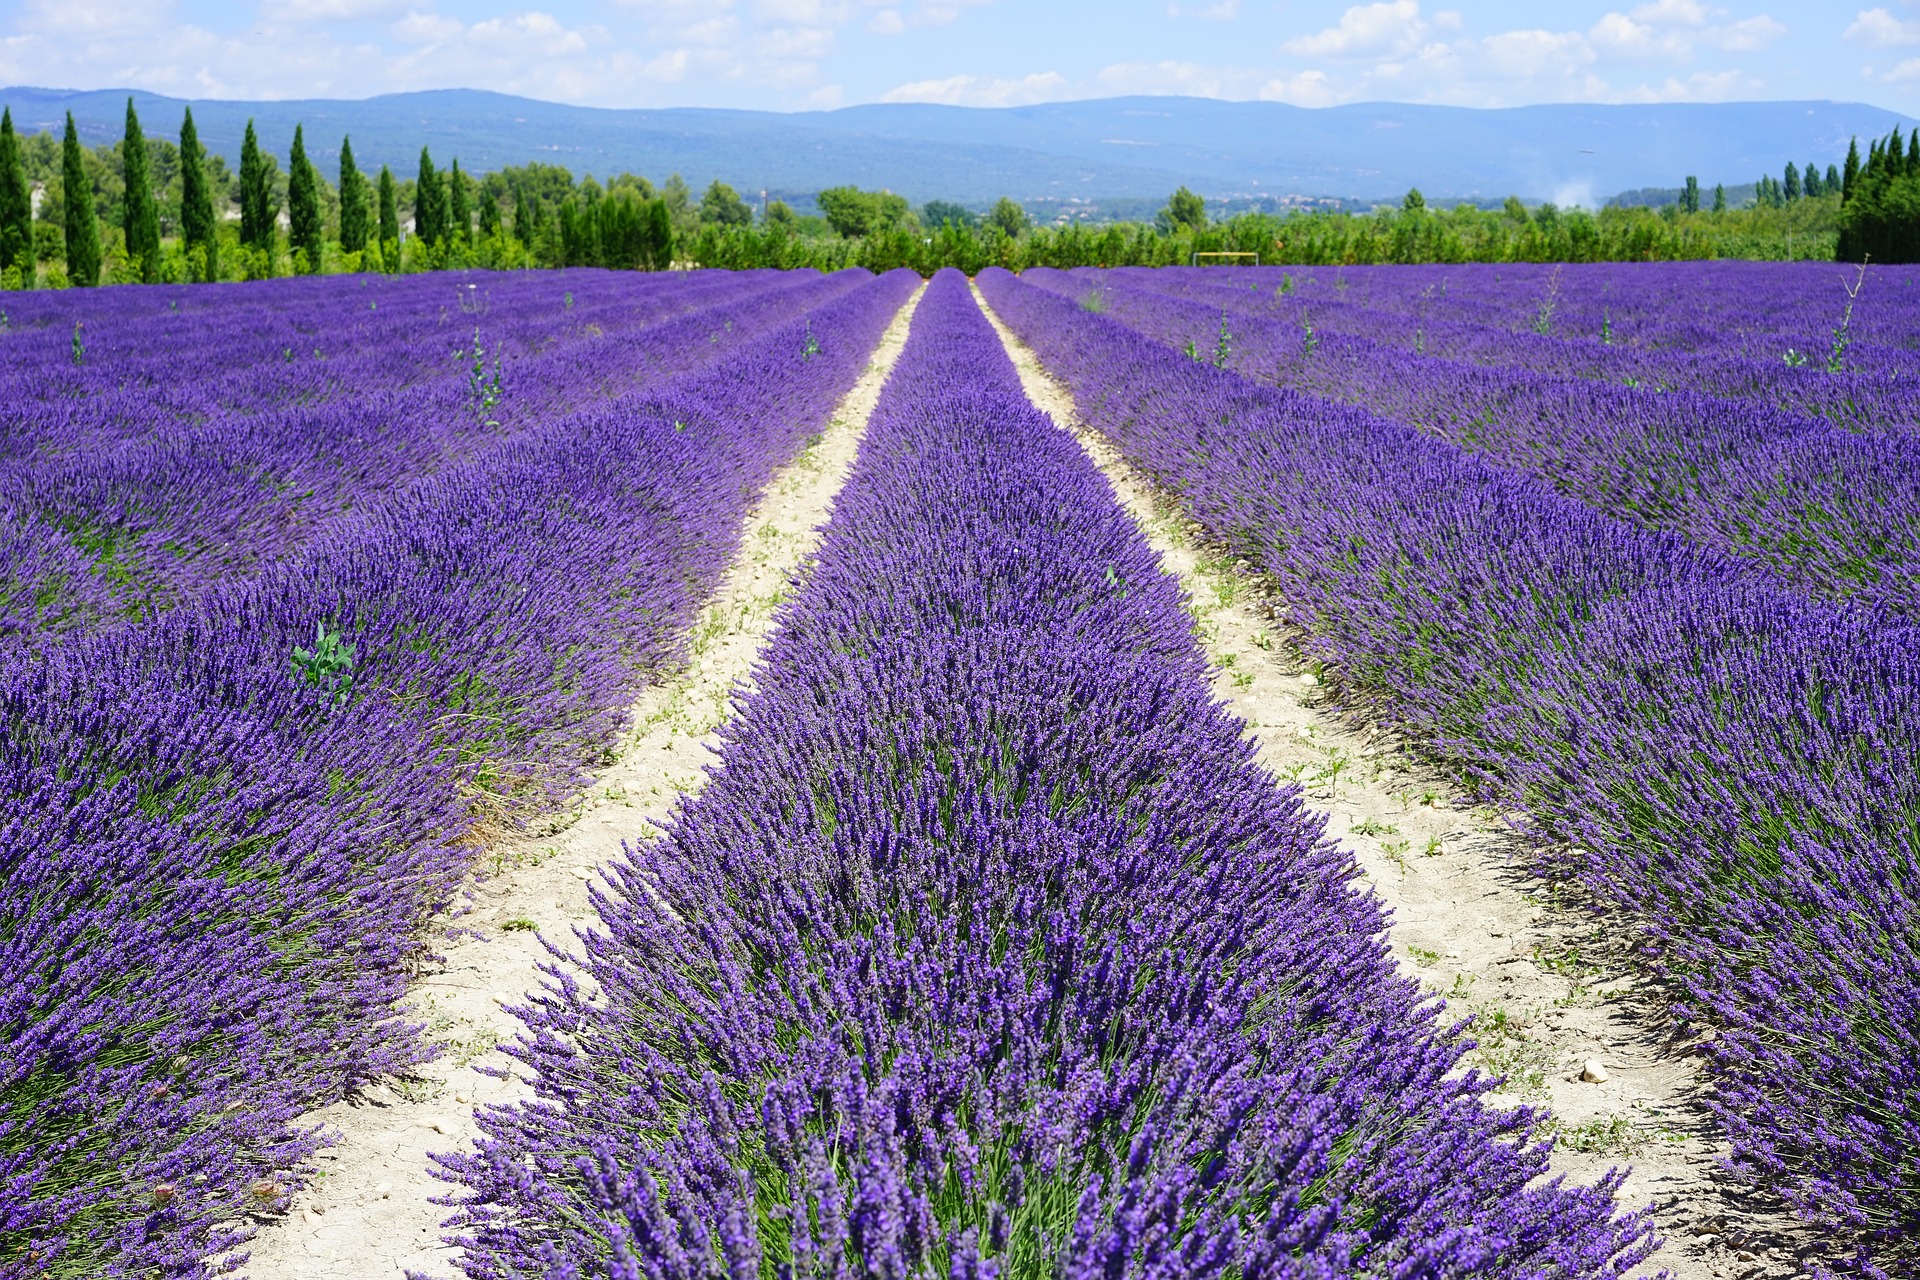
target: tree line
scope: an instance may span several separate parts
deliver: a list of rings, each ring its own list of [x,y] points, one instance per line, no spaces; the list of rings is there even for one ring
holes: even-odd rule
[[[1920,127],[1904,137],[1897,126],[1886,139],[1871,140],[1864,162],[1859,153],[1857,138],[1850,147],[1842,177],[1843,188],[1837,254],[1842,261],[1904,263],[1920,261]]]
[[[677,173],[656,189],[646,178],[622,173],[605,185],[538,162],[475,177],[453,160],[443,171],[424,147],[413,175],[363,174],[344,138],[335,182],[309,160],[302,126],[296,126],[284,170],[247,123],[237,174],[199,143],[189,107],[176,141],[145,135],[129,99],[124,138],[111,146],[83,148],[69,113],[63,140],[16,136],[9,111],[0,112],[0,286],[227,280],[325,272],[589,266],[658,270],[670,267],[869,269],[1008,266],[1171,265],[1218,253],[1308,265],[1350,263],[1659,260],[1719,257],[1828,258],[1848,251],[1841,217],[1920,205],[1920,137],[1875,144],[1864,166],[1853,149],[1844,168],[1787,165],[1781,180],[1763,177],[1738,209],[1719,185],[1707,210],[1694,176],[1661,208],[1566,209],[1509,198],[1499,209],[1430,207],[1418,191],[1372,212],[1245,213],[1213,222],[1203,197],[1181,186],[1152,222],[1036,226],[1024,207],[1004,196],[985,214],[939,199],[914,209],[902,195],[841,185],[816,194],[817,216],[763,196],[759,210],[718,179],[697,200]],[[1890,261],[1881,243],[1855,232],[1863,251]]]

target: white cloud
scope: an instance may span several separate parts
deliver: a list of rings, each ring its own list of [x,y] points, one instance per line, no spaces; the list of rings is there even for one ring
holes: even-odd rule
[[[972,106],[1011,106],[1058,100],[1066,96],[1068,81],[1060,73],[1048,71],[1015,78],[984,77],[964,74],[903,84],[883,94],[880,100],[884,102],[906,102]]]
[[[868,24],[867,29],[872,32],[883,35],[897,35],[905,33],[908,29],[908,24],[898,11],[893,9],[882,9],[874,15]]]
[[[1372,56],[1402,56],[1416,49],[1428,26],[1420,17],[1418,0],[1386,0],[1386,2],[1354,6],[1344,11],[1337,25],[1310,35],[1289,39],[1282,46],[1287,52],[1304,58],[1360,58]]]
[[[261,16],[270,22],[303,23],[348,22],[388,17],[404,11],[409,7],[408,0],[266,0],[261,7]]]
[[[1843,40],[1880,49],[1920,44],[1920,21],[1903,21],[1884,8],[1876,8],[1861,11],[1843,33]]]
[[[1168,4],[1166,10],[1169,17],[1178,18],[1190,16],[1212,21],[1229,21],[1238,17],[1242,4],[1241,0],[1219,0],[1218,3],[1201,6],[1186,6],[1176,3]]]
[[[1292,75],[1275,77],[1265,82],[1260,88],[1258,95],[1261,100],[1282,102],[1304,107],[1319,107],[1333,105],[1337,100],[1337,95],[1326,74],[1318,70],[1308,70]]]

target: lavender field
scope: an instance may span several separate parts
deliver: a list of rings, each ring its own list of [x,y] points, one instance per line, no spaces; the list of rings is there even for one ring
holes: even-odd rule
[[[512,998],[519,1099],[469,1108],[478,1133],[420,1163],[444,1265],[470,1277],[1624,1277],[1656,1274],[1692,1220],[1630,1188],[1627,1164],[1587,1179],[1554,1176],[1555,1118],[1484,1071],[1472,1027],[1396,962],[1396,921],[1303,787],[1260,764],[1177,577],[1116,495],[1113,466],[1148,481],[1273,600],[1283,648],[1248,661],[1312,660],[1337,710],[1509,816],[1534,875],[1629,954],[1659,1032],[1702,1086],[1688,1104],[1728,1154],[1723,1184],[1811,1227],[1806,1266],[1885,1277],[1915,1263],[1920,1201],[1920,294],[1899,270],[1707,263],[1670,266],[1122,269],[937,275],[783,272],[452,274],[8,295],[0,349],[0,1278],[248,1274],[248,1251],[282,1231],[373,1210],[318,1199],[320,1160],[357,1156],[318,1115],[445,1055],[411,1001],[504,848],[569,806],[632,744],[642,698],[698,661],[713,600],[752,557],[769,497],[836,432],[853,459],[812,552],[775,593],[750,678],[660,829],[631,817],[575,931],[544,929],[546,965]],[[1074,424],[1035,409],[981,302],[1073,397]],[[394,1276],[414,1266],[368,1240],[364,1264],[315,1250],[311,1274]]]

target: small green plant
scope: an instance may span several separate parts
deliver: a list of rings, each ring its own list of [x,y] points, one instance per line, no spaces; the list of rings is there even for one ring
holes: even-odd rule
[[[1613,345],[1613,333],[1610,318],[1610,311],[1603,311],[1602,339],[1604,345]]]
[[[563,310],[571,310],[574,301],[572,291],[568,291],[564,294],[563,301]]]
[[[1381,823],[1371,820],[1364,820],[1351,826],[1351,831],[1355,834],[1367,836],[1392,835],[1398,834],[1398,825]]]
[[[1201,359],[1193,340],[1189,339],[1185,344],[1184,349],[1184,354],[1191,360],[1198,363]]]
[[[76,320],[73,327],[71,339],[71,362],[76,367],[82,366],[84,362],[84,347],[82,335],[83,322]]]
[[[812,333],[810,319],[805,323],[805,339],[801,354],[803,361],[810,360],[822,350],[816,336]]]
[[[1541,306],[1530,324],[1535,333],[1544,336],[1551,334],[1557,309],[1558,295],[1560,283],[1560,270],[1557,265],[1549,274],[1546,293]]]
[[[1557,1146],[1566,1150],[1583,1153],[1630,1154],[1639,1144],[1633,1124],[1625,1115],[1599,1117],[1577,1125],[1555,1120],[1548,1126]]]
[[[1440,952],[1413,945],[1409,945],[1409,953],[1416,963],[1422,967],[1430,967],[1437,963],[1440,958]]]
[[[307,684],[329,695],[334,706],[345,705],[351,694],[354,680],[353,672],[356,656],[356,647],[344,643],[343,633],[330,628],[324,623],[317,623],[313,648],[295,647],[292,659],[295,674],[303,678]]]
[[[1304,332],[1304,340],[1303,353],[1305,357],[1311,357],[1316,350],[1319,343],[1319,337],[1316,329],[1309,319],[1302,317],[1301,326]]]
[[[1825,364],[1826,373],[1837,374],[1845,371],[1845,354],[1851,343],[1850,324],[1853,309],[1863,285],[1866,262],[1864,256],[1851,286],[1843,282],[1842,286],[1847,295],[1847,301],[1840,323],[1832,332],[1832,343]]]
[[[1445,850],[1441,837],[1435,836],[1429,838],[1423,850],[1423,856],[1431,858],[1438,856]]]
[[[1223,307],[1214,357],[1212,362],[1215,368],[1225,369],[1232,352],[1232,335],[1229,328],[1227,312]]]
[[[1275,291],[1275,297],[1286,297],[1291,295],[1294,291],[1295,286],[1294,281],[1290,273],[1283,273],[1281,280]]]
[[[1124,578],[1111,563],[1105,570],[1105,580],[1108,587],[1116,590],[1119,596],[1124,599],[1127,593],[1126,583]]]
[[[500,929],[507,932],[529,932],[537,930],[537,924],[531,919],[524,917],[516,917],[501,922]]]
[[[1104,289],[1097,288],[1082,296],[1079,303],[1081,309],[1094,314],[1103,314],[1107,309],[1107,299]]]
[[[500,352],[495,350],[490,368],[478,328],[475,328],[471,350],[461,353],[470,359],[469,380],[470,401],[480,419],[488,426],[500,425],[492,416],[492,411],[502,400],[504,393]]]
[[[1808,362],[1808,356],[1796,349],[1790,348],[1783,354],[1783,361],[1788,367],[1797,368],[1805,367]]]

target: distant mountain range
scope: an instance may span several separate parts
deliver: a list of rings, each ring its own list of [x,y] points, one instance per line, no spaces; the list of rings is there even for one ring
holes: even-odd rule
[[[350,134],[361,166],[410,174],[425,144],[441,166],[455,157],[472,173],[538,160],[603,177],[626,170],[658,180],[677,171],[698,191],[716,176],[745,192],[810,193],[839,183],[890,189],[919,202],[937,197],[977,205],[1007,194],[1025,203],[1159,199],[1183,183],[1212,198],[1290,196],[1395,199],[1415,185],[1433,200],[1522,198],[1589,204],[1630,188],[1677,185],[1686,174],[1731,185],[1796,164],[1841,162],[1851,136],[1876,136],[1915,120],[1874,106],[1824,101],[1637,105],[1548,105],[1488,110],[1399,104],[1360,104],[1322,109],[1180,97],[1126,97],[1009,108],[876,104],[803,114],[693,108],[622,110],[573,107],[472,89],[394,94],[365,100],[192,101],[197,127],[207,146],[236,164],[245,123],[252,117],[266,147],[284,158],[296,122],[305,124],[309,155],[325,169],[337,161],[340,135]],[[0,89],[22,131],[60,130],[69,110],[87,142],[106,142],[121,136],[127,92]],[[131,93],[148,132],[172,135],[187,101],[138,91]]]

